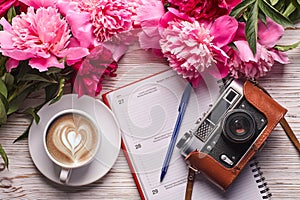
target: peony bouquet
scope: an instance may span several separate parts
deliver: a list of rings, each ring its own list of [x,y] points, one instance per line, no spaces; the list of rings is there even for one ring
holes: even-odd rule
[[[159,49],[168,60],[171,67],[188,80],[196,87],[201,80],[201,73],[205,70],[209,71],[212,75],[222,77],[230,75],[236,78],[244,76],[252,79],[256,79],[264,75],[271,69],[275,61],[284,64],[288,62],[288,58],[282,50],[287,50],[296,46],[299,44],[294,44],[283,47],[281,46],[276,46],[284,31],[283,27],[293,27],[293,23],[299,19],[299,4],[294,1],[285,2],[262,0],[224,0],[220,1],[216,0],[193,0],[189,1],[173,0],[163,1],[152,0],[139,8],[137,19],[141,25],[143,31],[139,36],[139,40],[142,48],[149,49]],[[294,7],[287,12],[287,6]],[[277,10],[280,4],[282,10]]]
[[[298,1],[292,0],[283,1],[267,0],[117,0],[0,0],[0,125],[6,122],[8,116],[15,112],[19,111],[23,101],[33,92],[44,91],[45,101],[40,105],[23,109],[22,112],[32,115],[32,120],[39,121],[37,110],[47,102],[57,102],[63,93],[63,89],[66,83],[71,83],[74,91],[80,96],[85,95],[96,96],[101,92],[103,79],[116,75],[119,59],[125,54],[127,49],[133,42],[138,41],[142,49],[152,50],[155,55],[165,57],[168,61],[170,66],[181,76],[191,82],[194,87],[198,86],[201,81],[201,73],[207,71],[214,76],[223,77],[229,75],[235,77],[247,77],[253,79],[263,76],[272,69],[275,62],[284,64],[289,61],[284,51],[294,48],[299,44],[280,46],[276,44],[283,34],[285,27],[293,27],[294,23],[300,18]],[[0,144],[0,154],[8,165],[7,157]]]

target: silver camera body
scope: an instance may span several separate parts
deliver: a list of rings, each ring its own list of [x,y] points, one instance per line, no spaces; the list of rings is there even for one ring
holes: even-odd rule
[[[231,79],[220,91],[220,95],[214,104],[210,108],[203,118],[199,119],[196,124],[196,127],[192,129],[183,136],[176,145],[180,150],[181,154],[186,157],[192,152],[196,150],[200,151],[214,158],[219,163],[227,168],[232,168],[240,161],[267,125],[267,121],[266,116],[248,102],[244,96],[243,91],[244,81]]]

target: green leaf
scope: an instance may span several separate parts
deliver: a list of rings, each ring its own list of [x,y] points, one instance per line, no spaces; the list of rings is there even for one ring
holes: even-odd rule
[[[4,81],[8,90],[11,90],[13,88],[14,84],[14,76],[13,75],[9,73],[5,73],[4,77]]]
[[[20,61],[19,67],[15,69],[13,69],[14,71],[17,70],[16,81],[17,79],[19,83],[25,75],[28,74],[31,69],[28,65],[28,62],[24,61],[22,61],[21,63]]]
[[[56,83],[58,82],[53,79],[49,77],[44,77],[43,75],[37,74],[25,74],[22,79],[24,81],[38,81],[50,83]]]
[[[29,138],[28,137],[29,131],[32,123],[31,123],[24,132],[24,133],[17,138],[15,139],[13,143],[14,143],[23,139]]]
[[[9,108],[9,104],[8,101],[6,97],[0,93],[0,101],[2,101],[2,102],[5,107],[5,111],[6,113]]]
[[[8,115],[13,113],[17,111],[28,95],[30,93],[33,91],[34,86],[29,86],[31,87],[28,87],[21,92],[20,93],[16,92],[15,97],[10,101],[9,102],[9,108],[7,114]]]
[[[273,20],[279,24],[280,24],[284,27],[294,27],[293,23],[290,20],[284,16],[277,10],[267,2],[265,1],[267,0],[258,0],[258,3],[259,7],[263,13],[264,13]]]
[[[16,11],[14,7],[13,6],[8,10],[7,14],[8,22],[11,23],[12,23],[12,19],[16,16]]]
[[[266,15],[264,14],[265,13],[259,12],[258,16],[261,21],[266,25],[267,23],[266,19]]]
[[[290,20],[294,23],[298,23],[300,20],[300,12],[293,12],[289,17]]]
[[[0,56],[0,69],[1,69],[0,73],[6,71],[5,66],[5,64],[8,58],[3,56],[2,55],[1,53]]]
[[[299,1],[295,0],[292,0],[293,5],[297,8],[296,9],[289,17],[289,19],[295,23],[299,21],[300,19],[300,11],[299,13],[300,7],[300,1],[298,0]]]
[[[74,70],[72,67],[67,67],[63,69],[60,73],[61,76],[66,78],[68,78],[66,79],[71,78],[72,74],[73,76]]]
[[[274,48],[280,51],[288,51],[293,49],[299,46],[300,42],[299,40],[299,42],[289,45],[275,45],[275,47]]]
[[[281,13],[284,12],[284,11],[286,7],[286,1],[280,1],[275,5],[272,6],[277,10],[277,11]]]
[[[0,77],[0,92],[3,96],[7,98],[8,93],[6,85]]]
[[[6,108],[4,104],[0,98],[0,125],[5,123],[7,120],[7,115]]]
[[[15,139],[13,143],[14,143],[23,139],[29,138],[28,137],[29,131],[31,126],[33,122],[33,120],[31,120],[30,124],[23,133],[23,134],[19,136],[19,137]]]
[[[249,15],[250,15],[246,23],[245,32],[247,40],[251,50],[252,50],[254,56],[256,53],[257,38],[258,22],[258,10],[259,12],[258,6],[258,2],[256,1],[253,5],[250,11]]]
[[[3,148],[1,144],[0,145],[0,153],[2,158],[4,162],[6,167],[8,168],[9,162],[7,155]]]
[[[61,98],[63,94],[63,90],[65,83],[65,79],[61,78],[63,79],[60,79],[59,86],[58,85],[57,95],[51,100],[50,104],[52,104],[56,102]]]
[[[236,45],[232,42],[227,45],[232,48],[236,51],[238,51],[238,49]]]
[[[57,90],[58,86],[56,85],[52,84],[46,87],[45,88],[45,94],[46,96],[45,101],[47,102],[51,100],[56,96],[57,92],[58,88]]]
[[[257,0],[245,0],[243,1],[239,4],[233,8],[230,14],[230,16],[237,18],[239,18],[242,13]]]
[[[282,12],[283,16],[285,16],[287,19],[296,9],[296,8],[292,2],[291,2],[283,13]]]
[[[55,67],[50,67],[52,68],[48,68],[47,72],[46,70],[46,75],[57,74],[59,74],[62,70],[62,69]]]
[[[292,0],[292,2],[297,9],[299,10],[300,8],[300,0]]]
[[[36,109],[32,107],[27,108],[24,112],[24,113],[31,115],[37,124],[39,123],[40,119],[39,115],[37,113]]]
[[[280,0],[270,0],[272,6],[276,5],[279,1]]]

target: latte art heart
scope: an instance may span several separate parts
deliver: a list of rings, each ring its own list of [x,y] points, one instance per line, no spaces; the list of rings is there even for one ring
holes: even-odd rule
[[[52,157],[57,161],[69,167],[73,167],[78,166],[86,162],[91,159],[97,150],[98,132],[92,122],[84,116],[76,113],[69,113],[61,116],[54,120],[48,128],[46,142],[47,148]]]
[[[62,135],[62,141],[66,148],[70,150],[71,151],[73,156],[75,155],[75,153],[81,148],[78,148],[80,145],[82,139],[81,135],[76,133],[75,131],[70,131],[72,132],[64,133]]]

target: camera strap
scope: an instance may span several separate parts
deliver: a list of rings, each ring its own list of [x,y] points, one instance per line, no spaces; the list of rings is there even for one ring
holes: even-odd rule
[[[187,181],[185,196],[185,200],[191,200],[192,196],[193,187],[195,176],[197,171],[193,168],[190,165],[189,167]]]
[[[281,126],[285,132],[288,137],[291,141],[298,151],[300,154],[300,145],[299,141],[290,126],[286,119],[284,117],[279,121],[281,122],[279,122]],[[271,96],[266,89],[261,86],[257,81],[252,81],[253,84],[259,88],[268,95]]]
[[[294,132],[292,130],[285,118],[283,118],[280,120],[280,124],[284,130],[288,137],[294,145],[300,154],[300,145],[299,141],[296,136]]]

